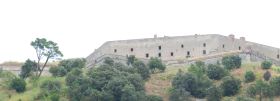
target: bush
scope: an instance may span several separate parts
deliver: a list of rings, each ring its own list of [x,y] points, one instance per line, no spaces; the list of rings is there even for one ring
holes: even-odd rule
[[[228,77],[224,77],[222,82],[221,87],[223,90],[223,95],[226,96],[231,96],[236,95],[239,91],[241,86],[241,82],[240,80],[230,76],[226,76]]]
[[[221,89],[219,87],[213,86],[207,89],[207,98],[206,96],[207,100],[208,101],[221,101],[223,93],[222,95],[222,93]]]
[[[41,89],[42,90],[48,94],[59,93],[61,89],[61,82],[60,82],[56,80],[47,80],[43,82],[40,87]]]
[[[251,97],[255,97],[257,94],[257,89],[255,85],[256,84],[251,84],[246,90],[246,94]]]
[[[162,72],[164,71],[166,67],[165,64],[162,63],[161,59],[157,58],[153,58],[153,57],[149,60],[148,65],[153,74],[156,70],[158,70]]]
[[[266,71],[263,76],[263,78],[267,81],[269,81],[270,77],[271,77],[271,73],[268,71]]]
[[[280,77],[278,76],[279,77],[275,77],[270,80],[270,84],[273,91],[276,96],[279,96],[280,94]]]
[[[252,71],[248,71],[245,73],[245,77],[243,78],[245,78],[245,82],[248,83],[249,82],[253,82],[255,79],[256,78],[254,73]]]
[[[133,63],[137,60],[135,56],[133,55],[131,55],[127,57],[127,65],[130,65],[135,64]]]
[[[38,64],[34,62],[29,59],[28,60],[27,59],[21,68],[21,70],[19,76],[23,79],[25,79],[33,74],[33,71],[37,70],[36,69],[36,65]]]
[[[67,59],[60,61],[59,65],[57,66],[61,67],[61,66],[65,68],[67,71],[68,72],[69,72],[74,68],[84,68],[85,67],[86,59],[82,58],[75,58],[71,59]]]
[[[58,77],[62,77],[66,75],[67,74],[67,70],[62,66],[58,66],[60,67],[51,67],[49,70],[49,71],[52,75],[53,76]]]
[[[192,101],[190,100],[191,96],[190,93],[184,90],[186,89],[182,88],[176,88],[178,89],[173,89],[170,91],[170,95],[169,100],[172,101]]]
[[[236,68],[240,68],[241,66],[241,58],[238,56],[227,56],[222,58],[222,63],[226,69],[230,70]]]
[[[194,73],[185,73],[185,74],[181,71],[180,70],[172,80],[172,87],[176,89],[180,88],[184,88],[186,92],[187,91],[189,92],[195,97],[200,98],[204,98],[206,95],[206,89],[210,87],[212,84],[211,80],[210,80],[206,77],[205,76],[201,77],[197,77],[199,76],[192,74]]]
[[[141,76],[144,80],[146,80],[150,77],[150,73],[148,68],[146,66],[142,61],[136,61],[134,62],[133,63],[133,67],[136,68],[137,71]]]
[[[269,61],[264,61],[261,63],[261,67],[264,69],[270,69],[272,65],[273,64]]]
[[[210,79],[219,80],[225,76],[227,75],[227,73],[225,69],[218,65],[209,64],[207,70],[207,75]]]
[[[13,78],[10,84],[10,86],[11,88],[16,90],[16,92],[20,92],[18,93],[23,92],[26,90],[26,82],[22,79],[18,78],[14,78],[14,80]]]

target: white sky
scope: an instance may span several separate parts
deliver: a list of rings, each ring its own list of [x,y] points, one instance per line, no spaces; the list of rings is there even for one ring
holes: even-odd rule
[[[280,47],[280,41],[278,35],[280,32],[280,4],[278,0],[190,0],[102,0],[0,0],[0,62],[7,61],[24,61],[28,58],[35,59],[35,51],[30,45],[31,40],[32,42],[37,37],[43,37],[58,43],[60,49],[64,54],[64,58],[85,57],[87,56],[106,41],[126,39],[151,38],[155,33],[159,36],[174,36],[183,35],[206,34],[220,34],[225,35],[234,34],[238,37],[245,36],[247,40],[276,47]]]

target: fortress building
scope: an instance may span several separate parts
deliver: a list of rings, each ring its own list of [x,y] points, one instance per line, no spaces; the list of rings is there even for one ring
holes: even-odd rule
[[[249,56],[250,60],[269,60],[276,64],[280,65],[279,52],[279,48],[276,48],[251,42],[245,40],[245,37],[235,38],[234,35],[225,36],[214,34],[207,35],[202,35],[180,36],[170,37],[166,36],[162,37],[157,37],[155,34],[154,38],[138,39],[131,40],[109,41],[105,43],[86,58],[87,60],[87,67],[91,67],[97,65],[103,61],[105,57],[110,57],[118,61],[124,61],[128,55],[134,55],[141,60],[145,61],[152,57],[157,57],[163,60],[166,64],[186,63],[198,59],[202,60],[207,59],[215,58],[223,56],[227,54],[235,54]]]

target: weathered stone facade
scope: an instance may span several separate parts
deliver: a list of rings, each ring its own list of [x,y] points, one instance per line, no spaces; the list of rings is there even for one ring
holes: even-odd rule
[[[207,57],[223,53],[230,52],[245,53],[257,57],[264,59],[269,59],[273,61],[273,62],[277,64],[280,62],[279,55],[279,48],[276,48],[247,41],[246,42],[245,37],[235,38],[234,35],[225,36],[214,34],[207,35],[198,35],[186,36],[166,37],[168,36],[162,37],[158,37],[143,39],[127,40],[113,41],[109,41],[105,43],[86,58],[87,60],[87,67],[93,66],[101,62],[104,57],[111,57],[117,60],[125,60],[126,56],[135,55],[136,57],[145,61],[151,57],[160,57],[163,61],[168,62],[176,61],[175,63],[179,61],[187,62],[188,61],[200,57]]]

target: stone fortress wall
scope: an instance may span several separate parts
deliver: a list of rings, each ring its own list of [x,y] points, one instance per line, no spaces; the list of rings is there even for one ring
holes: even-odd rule
[[[109,41],[105,43],[86,58],[87,60],[87,67],[91,67],[99,63],[106,57],[111,57],[117,60],[125,60],[128,55],[134,55],[141,60],[146,61],[152,57],[157,57],[161,59],[166,62],[179,61],[184,61],[186,62],[193,59],[200,57],[209,57],[214,56],[218,54],[230,52],[244,53],[249,55],[258,59],[266,60],[267,59],[272,60],[275,64],[280,64],[279,53],[279,48],[276,48],[247,41],[246,42],[245,37],[235,38],[235,35],[224,36],[216,34],[210,34],[206,35],[197,35],[185,36],[167,37],[169,36],[159,37],[155,36],[154,38],[139,39],[129,40]]]

